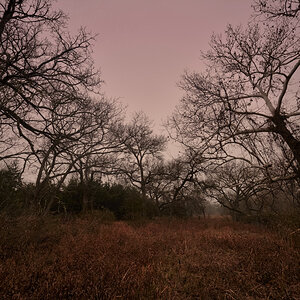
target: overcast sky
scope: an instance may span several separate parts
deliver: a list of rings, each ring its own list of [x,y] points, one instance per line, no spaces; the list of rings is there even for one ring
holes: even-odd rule
[[[185,69],[190,70],[201,70],[201,64],[199,59],[201,50],[207,49],[211,34],[223,32],[227,24],[246,24],[251,14],[251,0],[245,0],[91,0],[58,0],[57,5],[70,17],[69,28],[72,33],[81,26],[86,27],[88,31],[98,34],[93,53],[96,65],[102,71],[102,78],[105,82],[103,89],[107,96],[120,99],[127,106],[129,112],[143,110],[158,126],[171,113],[181,97],[181,92],[176,85]]]

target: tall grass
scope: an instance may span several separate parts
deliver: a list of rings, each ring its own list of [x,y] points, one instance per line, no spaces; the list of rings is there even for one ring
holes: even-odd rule
[[[135,226],[121,222],[104,223],[93,217],[64,219],[51,217],[41,218],[27,216],[16,219],[2,218],[0,234],[0,299],[300,299],[299,270],[299,251],[294,244],[263,228],[252,225],[235,223],[225,219],[199,220],[160,220]]]

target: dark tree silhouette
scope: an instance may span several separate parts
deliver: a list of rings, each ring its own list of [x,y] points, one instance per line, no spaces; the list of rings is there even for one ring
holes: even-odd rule
[[[203,174],[202,164],[202,160],[198,157],[189,153],[185,153],[185,154],[166,162],[164,162],[156,166],[153,170],[153,175],[154,179],[149,186],[149,194],[156,204],[160,211],[168,210],[171,214],[174,207],[178,206],[182,206],[182,212],[184,215],[185,210],[194,206],[194,211],[196,214],[196,206],[203,207],[203,199],[200,191],[199,180]]]
[[[76,111],[73,105],[73,114],[74,118],[72,124],[69,124],[68,118],[58,121],[53,120],[52,125],[57,133],[57,140],[42,139],[39,147],[35,145],[34,160],[34,165],[37,170],[36,183],[36,201],[40,202],[48,193],[49,182],[55,185],[57,191],[61,188],[66,179],[76,172],[79,177],[84,192],[87,187],[89,182],[92,181],[95,173],[106,173],[111,163],[111,157],[118,149],[119,143],[113,139],[112,129],[120,120],[121,111],[118,104],[113,102],[103,99],[96,101],[86,102],[84,106],[76,109]],[[66,130],[72,137],[72,132],[81,132],[74,138],[70,139],[59,135],[62,130]],[[56,195],[52,192],[53,196],[51,200],[43,205],[42,210],[49,211]],[[88,200],[85,193],[83,193],[83,205],[84,211],[87,207]]]
[[[272,194],[274,187],[267,184],[268,182],[263,171],[259,169],[255,168],[248,164],[237,162],[231,162],[219,167],[211,169],[208,175],[207,181],[202,183],[203,189],[206,196],[220,203],[221,205],[229,210],[234,218],[237,219],[242,216],[249,215],[259,216],[267,207],[269,209],[274,203],[274,198],[272,198]]]
[[[280,0],[276,1],[268,0],[256,0],[254,5],[254,9],[259,13],[265,14],[268,17],[274,18],[281,17],[295,18],[295,17],[299,18],[300,6],[300,1],[298,0]]]
[[[152,169],[156,164],[161,162],[162,158],[162,152],[166,146],[166,138],[161,135],[155,135],[153,132],[151,121],[146,117],[144,113],[136,113],[129,124],[126,124],[118,129],[115,133],[117,139],[123,146],[122,152],[119,161],[118,172],[124,175],[127,180],[135,187],[139,189],[145,201],[147,197],[147,187],[153,179],[153,173]]]
[[[201,73],[193,72],[184,74],[180,86],[186,93],[170,122],[171,127],[175,128],[178,139],[186,145],[200,149],[211,157],[220,158],[231,158],[239,157],[250,162],[254,161],[260,165],[269,166],[276,157],[281,156],[278,144],[282,142],[286,151],[291,153],[291,160],[286,161],[285,167],[290,169],[291,175],[300,176],[300,165],[299,86],[296,82],[300,64],[300,38],[295,27],[283,19],[280,23],[267,23],[263,25],[250,23],[247,29],[236,27],[228,26],[224,36],[214,35],[211,41],[211,48],[203,57],[208,67],[206,72]]]
[[[90,49],[93,38],[82,29],[73,38],[66,30],[66,16],[60,11],[53,10],[52,1],[40,0],[2,0],[0,4],[0,105],[1,133],[5,132],[6,139],[2,138],[2,158],[10,157],[15,152],[20,153],[29,153],[33,151],[36,137],[44,136],[53,141],[63,137],[74,139],[80,136],[80,131],[71,132],[64,129],[57,133],[51,124],[54,118],[58,122],[63,119],[69,118],[71,124],[73,117],[73,104],[77,107],[84,104],[90,96],[90,92],[98,92],[98,88],[101,81],[98,72],[94,68],[90,53]],[[27,143],[29,147],[20,148],[17,142],[20,138]]]

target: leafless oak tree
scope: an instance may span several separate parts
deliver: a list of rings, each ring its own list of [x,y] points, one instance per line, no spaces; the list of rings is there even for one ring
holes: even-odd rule
[[[208,176],[206,181],[202,183],[204,193],[207,197],[216,201],[229,210],[233,217],[237,219],[242,216],[250,215],[259,216],[268,209],[272,209],[274,205],[275,197],[273,197],[273,188],[269,183],[263,171],[252,167],[251,165],[239,162],[231,162],[219,167],[212,169]]]
[[[140,112],[134,115],[130,123],[119,128],[115,133],[119,142],[123,144],[123,148],[118,163],[118,172],[124,175],[131,184],[140,190],[144,200],[147,198],[147,187],[153,179],[153,168],[162,161],[162,152],[166,146],[166,138],[161,135],[154,135],[152,127],[152,123],[144,113]]]
[[[284,144],[285,151],[289,152],[291,160],[285,162],[285,167],[290,169],[290,177],[300,176],[300,103],[299,94],[300,38],[294,25],[284,20],[279,22],[262,24],[250,23],[247,28],[228,26],[224,35],[213,35],[209,52],[202,54],[207,66],[207,70],[201,73],[195,72],[186,72],[183,76],[180,86],[186,93],[170,121],[170,125],[176,130],[176,138],[186,145],[200,150],[212,158],[234,158],[238,157],[254,164],[267,167],[271,165],[275,157],[282,155],[277,143]]]
[[[89,181],[92,181],[95,173],[99,174],[106,173],[111,163],[110,158],[115,152],[119,151],[118,142],[114,140],[113,132],[112,128],[120,121],[121,109],[117,103],[104,99],[85,103],[84,107],[73,107],[73,114],[74,118],[72,124],[68,124],[70,119],[66,118],[57,123],[54,119],[51,126],[56,127],[57,140],[52,140],[44,139],[39,148],[35,145],[34,159],[34,165],[38,170],[36,178],[36,202],[40,203],[43,198],[43,194],[48,193],[47,189],[50,183],[55,185],[57,192],[68,177],[72,174],[78,176],[84,192],[88,187]],[[42,209],[48,211],[55,200],[53,197]],[[88,202],[87,193],[83,193],[83,206],[85,210]],[[73,137],[72,139],[66,138],[64,132]],[[72,132],[76,132],[80,132],[80,135],[72,136]]]
[[[93,37],[81,29],[77,35],[72,37],[67,31],[66,24],[66,16],[60,11],[53,10],[52,1],[40,0],[0,0],[0,111],[1,129],[10,138],[2,139],[1,147],[5,150],[1,152],[3,158],[34,152],[35,139],[43,136],[55,142],[58,138],[56,130],[61,119],[69,118],[70,124],[74,117],[71,110],[74,106],[84,105],[90,96],[90,92],[98,92],[100,81],[99,72],[94,68],[90,52]],[[61,128],[58,139],[79,137],[80,133]],[[24,149],[20,148],[20,142],[27,145]],[[55,130],[52,125],[55,118],[57,123]]]
[[[186,153],[185,154],[169,161],[162,162],[153,169],[153,174],[154,180],[149,185],[149,195],[155,202],[160,211],[168,209],[172,212],[172,208],[179,204],[187,207],[188,202],[199,203],[201,202],[201,194],[198,188],[197,178],[201,172],[201,160],[197,157],[192,157]],[[198,190],[198,195],[196,195],[196,190]]]

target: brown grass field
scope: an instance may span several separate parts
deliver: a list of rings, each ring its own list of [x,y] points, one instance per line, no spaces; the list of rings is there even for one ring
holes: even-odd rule
[[[2,217],[0,223],[0,299],[277,299],[300,299],[299,266],[299,249],[292,239],[280,237],[277,232],[272,232],[260,227],[232,222],[226,219],[190,220],[158,220],[137,225],[121,222],[101,223],[96,217],[74,218],[73,219],[25,217],[14,219]]]

